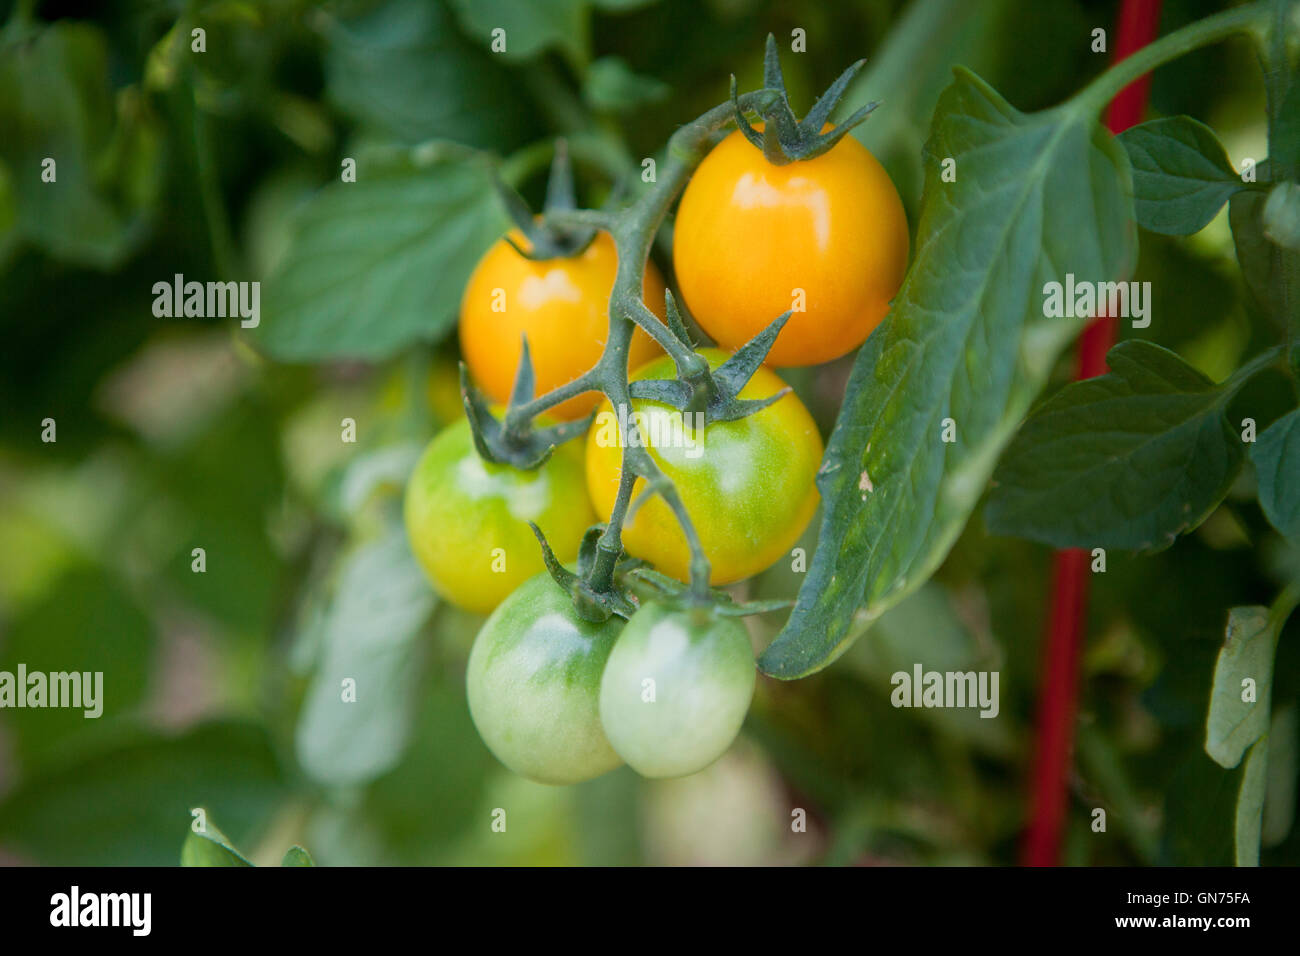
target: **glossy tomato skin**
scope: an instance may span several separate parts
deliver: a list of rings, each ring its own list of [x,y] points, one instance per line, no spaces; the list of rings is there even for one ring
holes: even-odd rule
[[[695,773],[711,764],[726,751],[740,730],[752,698],[757,673],[747,631],[738,619],[717,616],[704,609],[673,609],[652,601],[637,611],[620,635],[605,666],[600,692],[600,714],[604,730],[615,751],[636,771],[646,777],[675,777]]]
[[[736,421],[712,423],[703,432],[683,426],[682,413],[660,403],[637,399],[632,402],[651,456],[676,485],[711,563],[711,584],[723,585],[757,574],[788,553],[815,512],[818,501],[815,479],[823,449],[820,433],[804,405],[792,392],[763,410]],[[659,571],[688,581],[690,556],[686,538],[667,504],[657,496],[645,501],[623,530],[623,545],[629,554],[651,562]],[[606,401],[588,434],[586,468],[588,488],[597,514],[609,515],[615,502],[621,470],[617,420]],[[741,398],[762,399],[786,387],[774,372],[761,366],[741,393]],[[672,378],[676,374],[672,360],[666,356],[638,369],[633,378]],[[715,369],[730,356],[715,348],[700,351]],[[644,479],[638,479],[633,498],[644,488]],[[691,442],[674,440],[684,434]]]
[[[575,257],[532,262],[520,255],[502,238],[479,261],[464,291],[460,309],[459,334],[462,353],[473,380],[495,401],[507,402],[521,355],[521,335],[526,332],[539,395],[573,380],[596,364],[608,335],[608,305],[617,270],[616,246],[608,233],[599,232],[587,249]],[[643,301],[662,319],[664,314],[664,281],[652,261],[646,264]],[[591,392],[563,402],[548,413],[564,421],[587,416],[599,401],[599,393]],[[629,366],[634,369],[660,352],[648,334],[636,329],[630,351]],[[523,234],[516,230],[508,236],[523,249],[529,246]]]
[[[701,326],[723,347],[734,351],[795,304],[795,288],[804,290],[806,311],[793,313],[766,360],[772,366],[803,366],[831,361],[861,344],[884,316],[903,279],[910,240],[904,209],[891,179],[876,159],[850,135],[819,157],[775,167],[737,131],[728,136],[703,159],[684,192],[674,227],[674,265],[684,300]]]
[[[513,771],[541,783],[571,784],[597,776],[623,763],[608,742],[599,720],[599,690],[603,668],[624,622],[615,616],[598,625],[584,620],[574,611],[570,597],[545,573],[526,581],[495,610],[476,637],[467,666],[466,685],[471,716],[482,738],[494,755]]]
[[[532,521],[540,527],[561,561],[575,558],[584,532],[596,519],[584,491],[582,449],[575,441],[558,447],[546,463],[532,472],[483,461],[476,452],[469,424],[464,418],[440,432],[425,449],[408,483],[405,498],[405,520],[411,548],[436,591],[447,600],[467,610],[487,614],[522,583],[544,569],[540,547],[527,522]]]

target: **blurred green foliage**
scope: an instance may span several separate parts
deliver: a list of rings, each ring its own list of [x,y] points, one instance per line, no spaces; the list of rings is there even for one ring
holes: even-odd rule
[[[597,201],[683,122],[761,78],[763,37],[806,30],[809,53],[783,60],[796,111],[860,55],[869,66],[842,109],[883,101],[858,135],[887,165],[915,218],[930,111],[957,62],[972,67],[1025,111],[1056,103],[1104,68],[1087,32],[1115,24],[1116,2],[902,0],[571,0],[544,6],[521,0],[215,0],[0,4],[0,532],[0,669],[104,671],[104,716],[57,710],[0,711],[0,859],[10,862],[168,864],[235,847],[255,864],[278,864],[298,842],[320,863],[1012,863],[1023,822],[1049,563],[1045,547],[989,536],[977,516],[936,577],[828,670],[798,683],[761,682],[743,740],[717,765],[687,780],[646,783],[625,768],[576,788],[544,788],[506,773],[479,742],[464,702],[463,664],[480,620],[438,603],[417,577],[395,521],[412,454],[456,411],[453,324],[463,279],[505,221],[486,182],[492,168],[538,199],[553,136],[570,138],[584,198]],[[1174,548],[1146,558],[1116,553],[1093,580],[1076,776],[1072,783],[1070,860],[1088,864],[1233,862],[1233,812],[1245,765],[1226,771],[1204,754],[1206,706],[1229,607],[1267,603],[1300,560],[1250,546],[1270,535],[1247,487]],[[1221,216],[1189,241],[1143,234],[1138,276],[1161,288],[1150,337],[1217,379],[1267,337]],[[1157,73],[1152,109],[1215,126],[1233,158],[1263,155],[1263,91],[1249,48],[1231,42]],[[930,670],[977,666],[1001,671],[1001,718],[890,707],[889,674],[922,659]],[[245,332],[231,319],[155,319],[151,287],[180,273],[193,280],[263,280],[261,327]],[[1276,801],[1295,801],[1295,731],[1271,736],[1291,753],[1269,761],[1263,863],[1300,863],[1300,836]],[[789,377],[825,428],[833,421],[847,367]],[[1281,633],[1273,693],[1279,712],[1300,698],[1300,623]],[[1242,394],[1264,426],[1289,406],[1281,379]],[[753,597],[792,597],[800,576],[779,565],[747,586]],[[1166,0],[1165,30],[1221,7],[1207,0]],[[230,838],[187,843],[192,810],[201,806]],[[339,703],[341,675],[358,679],[358,704]],[[1111,813],[1107,833],[1087,829],[1092,806]],[[780,622],[754,621],[756,648],[772,638]],[[57,158],[57,188],[40,180],[44,158]],[[490,51],[494,27],[507,28],[505,54]],[[508,808],[507,832],[492,832],[493,809]],[[340,181],[345,158],[357,160],[357,183]],[[44,419],[56,421],[57,443],[40,441]],[[790,832],[795,810],[807,811],[807,832]],[[346,418],[356,421],[356,444],[340,440]]]

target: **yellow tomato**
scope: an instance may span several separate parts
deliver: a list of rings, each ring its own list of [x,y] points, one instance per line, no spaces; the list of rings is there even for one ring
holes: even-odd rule
[[[617,269],[615,244],[607,232],[599,232],[588,248],[576,257],[531,261],[518,254],[504,239],[492,246],[476,266],[462,297],[459,326],[461,349],[473,380],[496,402],[507,402],[513,385],[521,352],[521,334],[527,335],[538,395],[572,381],[597,363],[608,335],[608,307]],[[642,299],[661,320],[664,315],[664,281],[652,262],[646,264]],[[600,399],[599,392],[590,392],[568,400],[547,412],[557,418],[571,421],[589,413]],[[658,346],[639,328],[634,332],[628,364],[633,369],[659,352]],[[517,229],[508,235],[521,248],[528,249],[528,241]]]
[[[766,361],[773,366],[803,366],[831,361],[861,344],[884,316],[905,272],[909,243],[905,211],[887,172],[863,146],[848,135],[822,156],[775,167],[737,130],[715,147],[697,169],[682,198],[674,229],[674,265],[683,298],[700,325],[724,348],[736,350],[786,310],[796,309],[777,339]]]

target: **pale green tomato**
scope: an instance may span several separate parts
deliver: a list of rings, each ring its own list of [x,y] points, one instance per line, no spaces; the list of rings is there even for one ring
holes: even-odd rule
[[[515,772],[544,784],[570,784],[595,777],[623,763],[603,733],[599,716],[599,695],[602,670],[624,622],[617,616],[597,625],[579,617],[568,596],[545,572],[524,583],[491,614],[476,638],[468,661],[466,683],[471,716],[484,742],[499,760]]]
[[[725,752],[738,733],[751,702],[756,670],[747,631],[737,619],[716,616],[705,610],[678,610],[650,602],[637,611],[619,637],[604,670],[600,694],[600,719],[613,749],[632,767],[645,777],[673,777],[691,774],[709,765]]]

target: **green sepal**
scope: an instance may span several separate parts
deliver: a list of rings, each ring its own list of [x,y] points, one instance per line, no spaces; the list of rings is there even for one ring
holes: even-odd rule
[[[512,466],[521,470],[534,470],[546,462],[556,447],[587,432],[595,413],[576,421],[538,428],[527,423],[522,429],[511,429],[493,415],[488,400],[470,381],[466,365],[462,361],[459,367],[462,400],[477,452],[485,461]],[[527,343],[525,338],[507,417],[511,408],[531,399],[533,375]]]
[[[713,423],[738,420],[763,409],[781,399],[790,391],[788,387],[762,399],[739,399],[739,394],[764,361],[779,333],[792,314],[788,310],[777,318],[716,369],[710,369],[704,362],[698,372],[689,372],[676,379],[648,379],[629,382],[629,393],[632,398],[656,401],[686,413],[703,412],[705,426]]]
[[[542,550],[544,563],[553,580],[569,595],[579,616],[594,623],[602,623],[614,615],[629,621],[640,605],[636,595],[621,588],[616,584],[608,591],[595,591],[587,582],[584,577],[569,570],[555,556],[540,528],[534,522],[529,522]],[[583,547],[587,549],[589,538],[591,550],[586,561],[594,561],[594,527],[584,535]]]
[[[761,114],[765,125],[762,134],[752,127],[740,107],[735,76],[731,76],[731,95],[737,128],[753,146],[762,150],[768,161],[776,165],[814,158],[834,147],[845,135],[864,120],[880,104],[874,101],[865,105],[829,132],[821,132],[831,113],[865,63],[862,58],[846,68],[815,104],[802,121],[796,118],[790,105],[780,65],[775,38],[771,33],[767,37],[764,74],[765,87],[779,94]]]
[[[529,241],[530,248],[526,250],[508,236],[504,240],[522,257],[535,262],[574,257],[583,253],[595,238],[597,230],[588,226],[559,226],[547,219],[547,213],[574,210],[576,205],[572,168],[568,156],[567,142],[560,138],[556,143],[548,181],[547,191],[541,219],[537,219],[522,196],[498,175],[493,175],[493,184],[511,220]]]

